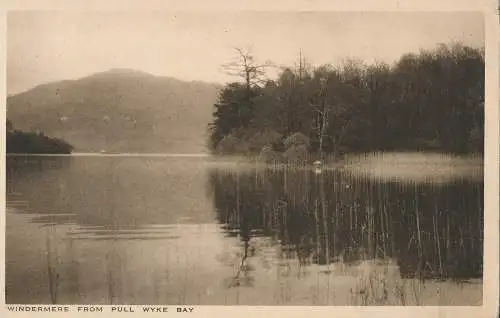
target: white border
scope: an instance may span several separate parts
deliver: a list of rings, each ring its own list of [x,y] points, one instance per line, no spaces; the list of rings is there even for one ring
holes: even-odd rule
[[[492,0],[414,0],[389,0],[385,1],[365,0],[358,1],[326,0],[322,1],[306,0],[302,1],[294,0],[247,0],[243,1],[227,0],[200,1],[192,0],[175,1],[169,0],[83,0],[79,1],[59,0],[3,0],[0,6],[2,10],[0,17],[0,46],[5,49],[0,51],[0,69],[5,80],[6,41],[6,11],[11,10],[130,11],[179,11],[191,10],[214,11],[229,10],[278,11],[399,11],[480,11],[485,14],[486,42],[486,84],[485,167],[485,242],[483,307],[277,307],[213,306],[196,306],[192,314],[171,312],[160,315],[186,315],[204,317],[213,315],[215,317],[236,315],[245,317],[256,316],[277,317],[281,316],[294,317],[314,316],[337,317],[357,317],[361,316],[378,317],[498,317],[499,281],[499,182],[499,112],[499,32],[499,18],[496,11],[498,4]],[[40,317],[68,315],[63,313],[12,313],[6,311],[4,291],[4,275],[0,275],[1,301],[0,316],[11,317]],[[0,88],[2,104],[0,135],[5,141],[5,102],[6,92],[4,80]],[[4,234],[0,239],[0,258],[4,260],[5,249]],[[72,306],[70,316],[93,316],[92,314],[75,312],[76,306]],[[109,310],[110,306],[106,306],[105,313],[96,315],[135,315],[130,313],[111,314]],[[0,213],[0,228],[5,229],[5,213]],[[1,168],[0,183],[5,186],[5,169]],[[1,204],[5,207],[5,191],[0,191]],[[5,143],[1,141],[1,153],[5,154]],[[6,166],[2,155],[2,167]]]

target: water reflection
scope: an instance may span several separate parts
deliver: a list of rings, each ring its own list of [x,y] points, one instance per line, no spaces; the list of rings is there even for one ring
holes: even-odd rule
[[[137,228],[154,224],[199,223],[212,222],[214,217],[210,208],[211,204],[207,197],[205,167],[197,164],[204,158],[193,158],[188,166],[185,159],[164,160],[160,158],[110,157],[74,157],[70,156],[50,157],[13,157],[7,157],[7,203],[9,207],[18,208],[17,212],[33,214],[33,221],[45,224],[76,224],[94,229],[104,228],[108,229]]]
[[[70,157],[7,157],[6,288],[6,303],[127,304],[288,305],[464,305],[481,303],[482,284],[471,284],[471,288],[449,282],[482,276],[483,183],[475,178],[461,178],[446,182],[403,182],[391,179],[383,181],[368,177],[354,169],[326,169],[319,175],[309,168],[245,165],[234,162],[217,162],[202,158],[188,159],[184,158]],[[436,283],[436,279],[448,279],[443,283]]]
[[[253,171],[215,170],[211,172],[210,182],[213,188],[215,205],[219,221],[225,225],[228,235],[238,235],[243,243],[243,255],[247,255],[248,248],[253,237],[268,236],[280,244],[283,257],[298,260],[302,267],[311,264],[324,265],[341,261],[347,264],[368,260],[396,260],[402,276],[412,278],[465,279],[482,277],[483,215],[483,182],[463,179],[447,184],[419,183],[404,183],[393,181],[383,181],[353,176],[340,170],[328,170],[319,175],[308,169],[295,170],[266,168]]]

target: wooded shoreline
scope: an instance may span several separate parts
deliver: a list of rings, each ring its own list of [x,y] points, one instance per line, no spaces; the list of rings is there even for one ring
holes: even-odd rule
[[[311,66],[302,55],[295,66],[284,68],[277,79],[271,80],[264,78],[266,65],[260,65],[250,53],[241,50],[237,52],[240,61],[230,65],[242,81],[227,84],[221,91],[209,129],[210,133],[210,148],[213,154],[228,155],[262,156],[271,160],[282,157],[288,160],[303,160],[309,157],[337,156],[348,153],[361,153],[381,151],[426,151],[459,154],[484,153],[484,50],[457,44],[439,46],[433,50],[422,50],[417,54],[405,54],[393,65],[378,63],[369,66],[360,61],[352,60],[336,65]]]

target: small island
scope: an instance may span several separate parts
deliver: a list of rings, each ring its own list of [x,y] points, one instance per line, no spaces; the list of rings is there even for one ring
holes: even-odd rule
[[[362,61],[350,60],[334,65],[312,66],[300,55],[295,66],[281,69],[276,79],[270,80],[265,73],[266,65],[257,63],[251,54],[242,50],[237,50],[237,61],[226,65],[228,73],[240,77],[241,81],[227,84],[220,93],[210,126],[210,149],[214,155],[232,155],[256,158],[265,161],[325,162],[339,158],[346,154],[395,151],[412,152],[435,152],[455,155],[483,153],[484,125],[484,50],[456,44],[440,45],[433,49],[403,55],[399,60],[391,65],[383,63],[366,64]]]
[[[58,138],[53,138],[46,136],[41,132],[25,132],[15,129],[10,121],[7,119],[6,128],[6,154],[70,154],[73,150],[73,146],[65,141]]]

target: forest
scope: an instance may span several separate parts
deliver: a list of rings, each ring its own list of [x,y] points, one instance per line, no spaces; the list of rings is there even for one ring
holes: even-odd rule
[[[253,55],[241,49],[237,49],[237,60],[224,66],[227,72],[240,77],[242,81],[229,83],[222,89],[214,106],[213,119],[209,126],[210,137],[209,147],[214,154],[226,154],[260,156],[269,159],[285,158],[292,159],[309,158],[311,154],[321,158],[352,153],[387,151],[428,151],[455,154],[482,153],[484,140],[484,88],[485,66],[484,50],[455,43],[439,45],[432,49],[404,55],[391,65],[381,62],[369,64],[353,59],[347,59],[337,64],[313,66],[301,55],[294,67],[280,67],[277,78],[271,81],[265,77],[270,64],[258,64]]]
[[[53,138],[46,136],[40,132],[25,132],[14,129],[12,123],[7,119],[6,128],[6,153],[19,154],[70,154],[74,148],[65,141],[57,138]]]

